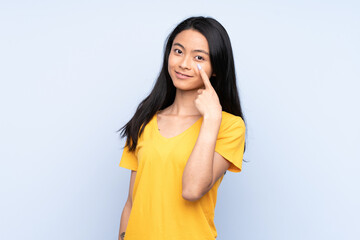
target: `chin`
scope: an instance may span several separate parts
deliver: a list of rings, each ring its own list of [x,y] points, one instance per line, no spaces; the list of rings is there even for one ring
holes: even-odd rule
[[[193,91],[198,89],[202,86],[193,85],[195,84],[190,84],[183,82],[174,82],[173,80],[173,83],[176,89],[184,91]]]
[[[203,86],[201,81],[203,80],[195,79],[194,77],[189,79],[180,79],[174,74],[170,74],[170,76],[172,80],[172,82],[176,89],[186,91],[196,90],[202,87]]]

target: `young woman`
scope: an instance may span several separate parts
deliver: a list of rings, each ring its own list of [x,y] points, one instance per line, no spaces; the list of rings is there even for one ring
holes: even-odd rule
[[[119,239],[134,240],[214,240],[217,236],[214,220],[214,214],[218,188],[227,170],[240,173],[245,149],[245,126],[237,89],[232,48],[227,32],[219,22],[210,17],[191,17],[181,22],[168,37],[164,53],[163,66],[152,92],[140,104],[131,120],[121,129],[121,136],[127,138],[122,157],[119,165],[131,170],[130,182],[128,199],[122,213],[119,234]]]

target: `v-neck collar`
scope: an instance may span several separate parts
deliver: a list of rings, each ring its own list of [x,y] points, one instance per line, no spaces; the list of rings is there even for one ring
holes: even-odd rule
[[[168,138],[163,136],[160,132],[158,126],[158,120],[157,115],[159,111],[157,111],[154,116],[154,129],[157,134],[161,138],[167,141],[173,140],[176,139],[181,136],[186,134],[188,132],[201,121],[202,121],[203,117],[202,116],[194,123],[182,132],[179,134],[175,136]]]

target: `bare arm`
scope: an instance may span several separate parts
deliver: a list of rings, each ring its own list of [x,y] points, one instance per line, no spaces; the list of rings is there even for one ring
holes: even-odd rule
[[[215,183],[225,172],[231,164],[215,151],[215,146],[220,123],[219,120],[208,120],[204,119],[197,141],[184,169],[182,181],[183,183],[183,197],[188,200],[193,201],[197,200],[209,191]]]
[[[137,172],[132,170],[131,172],[129,188],[128,198],[125,204],[121,217],[120,224],[118,240],[122,240],[124,239],[122,235],[126,230],[128,222],[128,221],[132,207],[132,197],[133,189]]]
[[[199,72],[204,82],[204,89],[198,89],[199,94],[195,100],[195,105],[199,111],[203,116],[203,121],[197,141],[184,169],[182,180],[182,197],[188,200],[194,201],[200,198],[210,190],[215,182],[222,176],[231,164],[219,154],[215,152],[215,148],[216,142],[222,119],[222,109],[217,95],[211,84],[207,75],[203,69],[199,66]]]

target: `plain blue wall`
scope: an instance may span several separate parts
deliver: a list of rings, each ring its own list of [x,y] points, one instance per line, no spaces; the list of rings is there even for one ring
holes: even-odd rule
[[[117,238],[121,212],[127,196],[130,171],[119,167],[123,143],[116,131],[129,120],[138,104],[149,92],[160,69],[165,38],[180,21],[190,16],[201,15],[214,17],[222,23],[229,33],[232,43],[241,98],[248,127],[247,148],[242,173],[228,173],[220,186],[215,220],[220,240],[244,239],[249,240],[360,239],[359,147],[360,127],[359,98],[360,62],[360,5],[358,1],[220,1],[140,1],[92,1],[1,1],[0,6],[0,160],[0,239],[22,239],[41,240],[50,239],[99,240]]]

